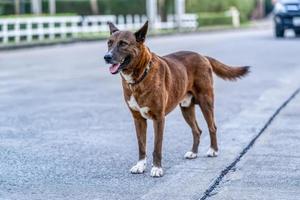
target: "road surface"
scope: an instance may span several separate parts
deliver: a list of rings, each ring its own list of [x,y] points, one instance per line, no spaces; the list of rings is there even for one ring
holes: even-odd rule
[[[300,199],[300,192],[293,189],[289,184],[299,188],[299,170],[292,161],[297,160],[298,166],[300,154],[296,145],[300,138],[290,134],[288,139],[295,146],[294,151],[281,145],[272,149],[272,122],[257,140],[258,144],[251,147],[236,165],[245,167],[235,173],[236,166],[232,167],[218,184],[214,184],[224,170],[228,168],[261,130],[276,111],[293,93],[299,87],[300,67],[299,61],[300,43],[299,37],[278,40],[274,38],[271,30],[245,30],[221,32],[179,35],[149,38],[147,44],[153,52],[161,55],[180,50],[190,50],[214,57],[225,63],[233,65],[252,65],[250,76],[236,82],[227,82],[215,77],[216,104],[215,104],[220,154],[218,158],[206,158],[205,154],[209,146],[209,139],[207,129],[199,108],[197,115],[200,125],[203,130],[199,152],[199,158],[195,160],[184,160],[183,155],[191,148],[192,134],[184,121],[178,108],[167,117],[163,147],[163,166],[165,174],[163,178],[150,178],[153,143],[153,130],[150,121],[147,141],[148,164],[146,172],[141,175],[133,175],[128,172],[138,159],[137,145],[132,118],[123,99],[121,84],[119,75],[114,76],[109,73],[108,66],[104,64],[103,58],[106,48],[106,42],[94,42],[0,52],[0,200],[70,199],[109,200],[120,199],[124,200],[141,199],[198,199],[202,198],[223,199],[239,199],[240,195],[246,195],[244,199],[256,199],[253,193],[257,195],[265,190],[246,190],[249,184],[272,187],[272,183],[260,183],[264,181],[277,182],[294,192],[290,199]],[[276,117],[276,131],[274,130],[276,140],[285,140],[285,136],[279,131],[288,127],[293,130],[293,125],[280,124],[281,114],[298,111],[292,102],[300,99],[296,97]],[[283,163],[279,169],[264,166],[275,165],[278,158],[272,150],[280,151],[280,155],[287,155],[292,164],[285,168]],[[264,179],[269,174],[277,176],[280,171],[287,169],[295,170],[297,175],[281,180],[276,178]],[[264,162],[262,155],[275,155]],[[275,199],[271,195],[263,199]],[[245,193],[240,193],[235,190],[245,190]],[[262,174],[255,172],[262,169]],[[264,142],[259,140],[265,136]],[[258,154],[265,150],[266,154]]]

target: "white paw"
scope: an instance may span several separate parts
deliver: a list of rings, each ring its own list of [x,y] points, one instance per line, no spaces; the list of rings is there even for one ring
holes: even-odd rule
[[[210,157],[217,157],[218,156],[218,152],[214,150],[214,149],[210,147],[208,151],[207,152],[207,156]]]
[[[184,158],[189,159],[193,159],[197,157],[197,153],[191,152],[193,151],[189,151],[185,153]]]
[[[136,165],[133,166],[130,170],[131,173],[134,174],[140,174],[144,172],[146,168],[146,159],[144,159],[139,161],[138,161]]]
[[[154,177],[162,177],[163,175],[163,169],[160,167],[153,166],[151,170],[151,176]]]

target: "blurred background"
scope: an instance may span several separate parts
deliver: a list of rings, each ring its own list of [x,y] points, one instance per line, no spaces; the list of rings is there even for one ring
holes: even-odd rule
[[[27,43],[63,41],[73,39],[99,39],[107,36],[107,29],[106,22],[111,21],[117,24],[120,28],[129,29],[136,29],[149,18],[152,34],[162,34],[176,32],[187,32],[198,31],[207,27],[232,27],[249,26],[253,20],[265,19],[272,11],[274,2],[270,0],[167,0],[62,0],[0,0],[0,45],[11,45],[23,43]]]
[[[175,10],[175,4],[185,2],[178,0],[124,0],[49,0],[1,0],[0,5],[0,15],[19,15],[42,14],[53,14],[51,15],[60,14],[81,15],[99,15],[111,14],[115,15],[138,14],[142,15],[146,13],[146,3],[156,2],[159,14],[165,21],[168,14],[174,14]],[[186,10],[188,13],[211,12],[220,13],[228,9],[232,6],[236,6],[243,13],[242,15],[244,20],[251,18],[262,17],[265,13],[268,14],[272,9],[271,0],[216,0],[212,1],[208,0],[186,0]]]

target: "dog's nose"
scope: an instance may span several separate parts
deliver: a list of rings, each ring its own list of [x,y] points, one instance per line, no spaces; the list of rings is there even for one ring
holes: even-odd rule
[[[112,59],[112,55],[111,54],[107,54],[104,56],[104,60],[107,62],[110,62]]]

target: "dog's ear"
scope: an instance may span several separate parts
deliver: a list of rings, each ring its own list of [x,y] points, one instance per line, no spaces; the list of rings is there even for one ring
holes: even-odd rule
[[[111,22],[107,22],[108,25],[110,30],[110,35],[111,35],[115,32],[119,31],[119,29]]]
[[[135,33],[136,41],[139,42],[143,43],[145,41],[147,33],[148,27],[148,21],[146,21],[144,25],[136,32]]]

